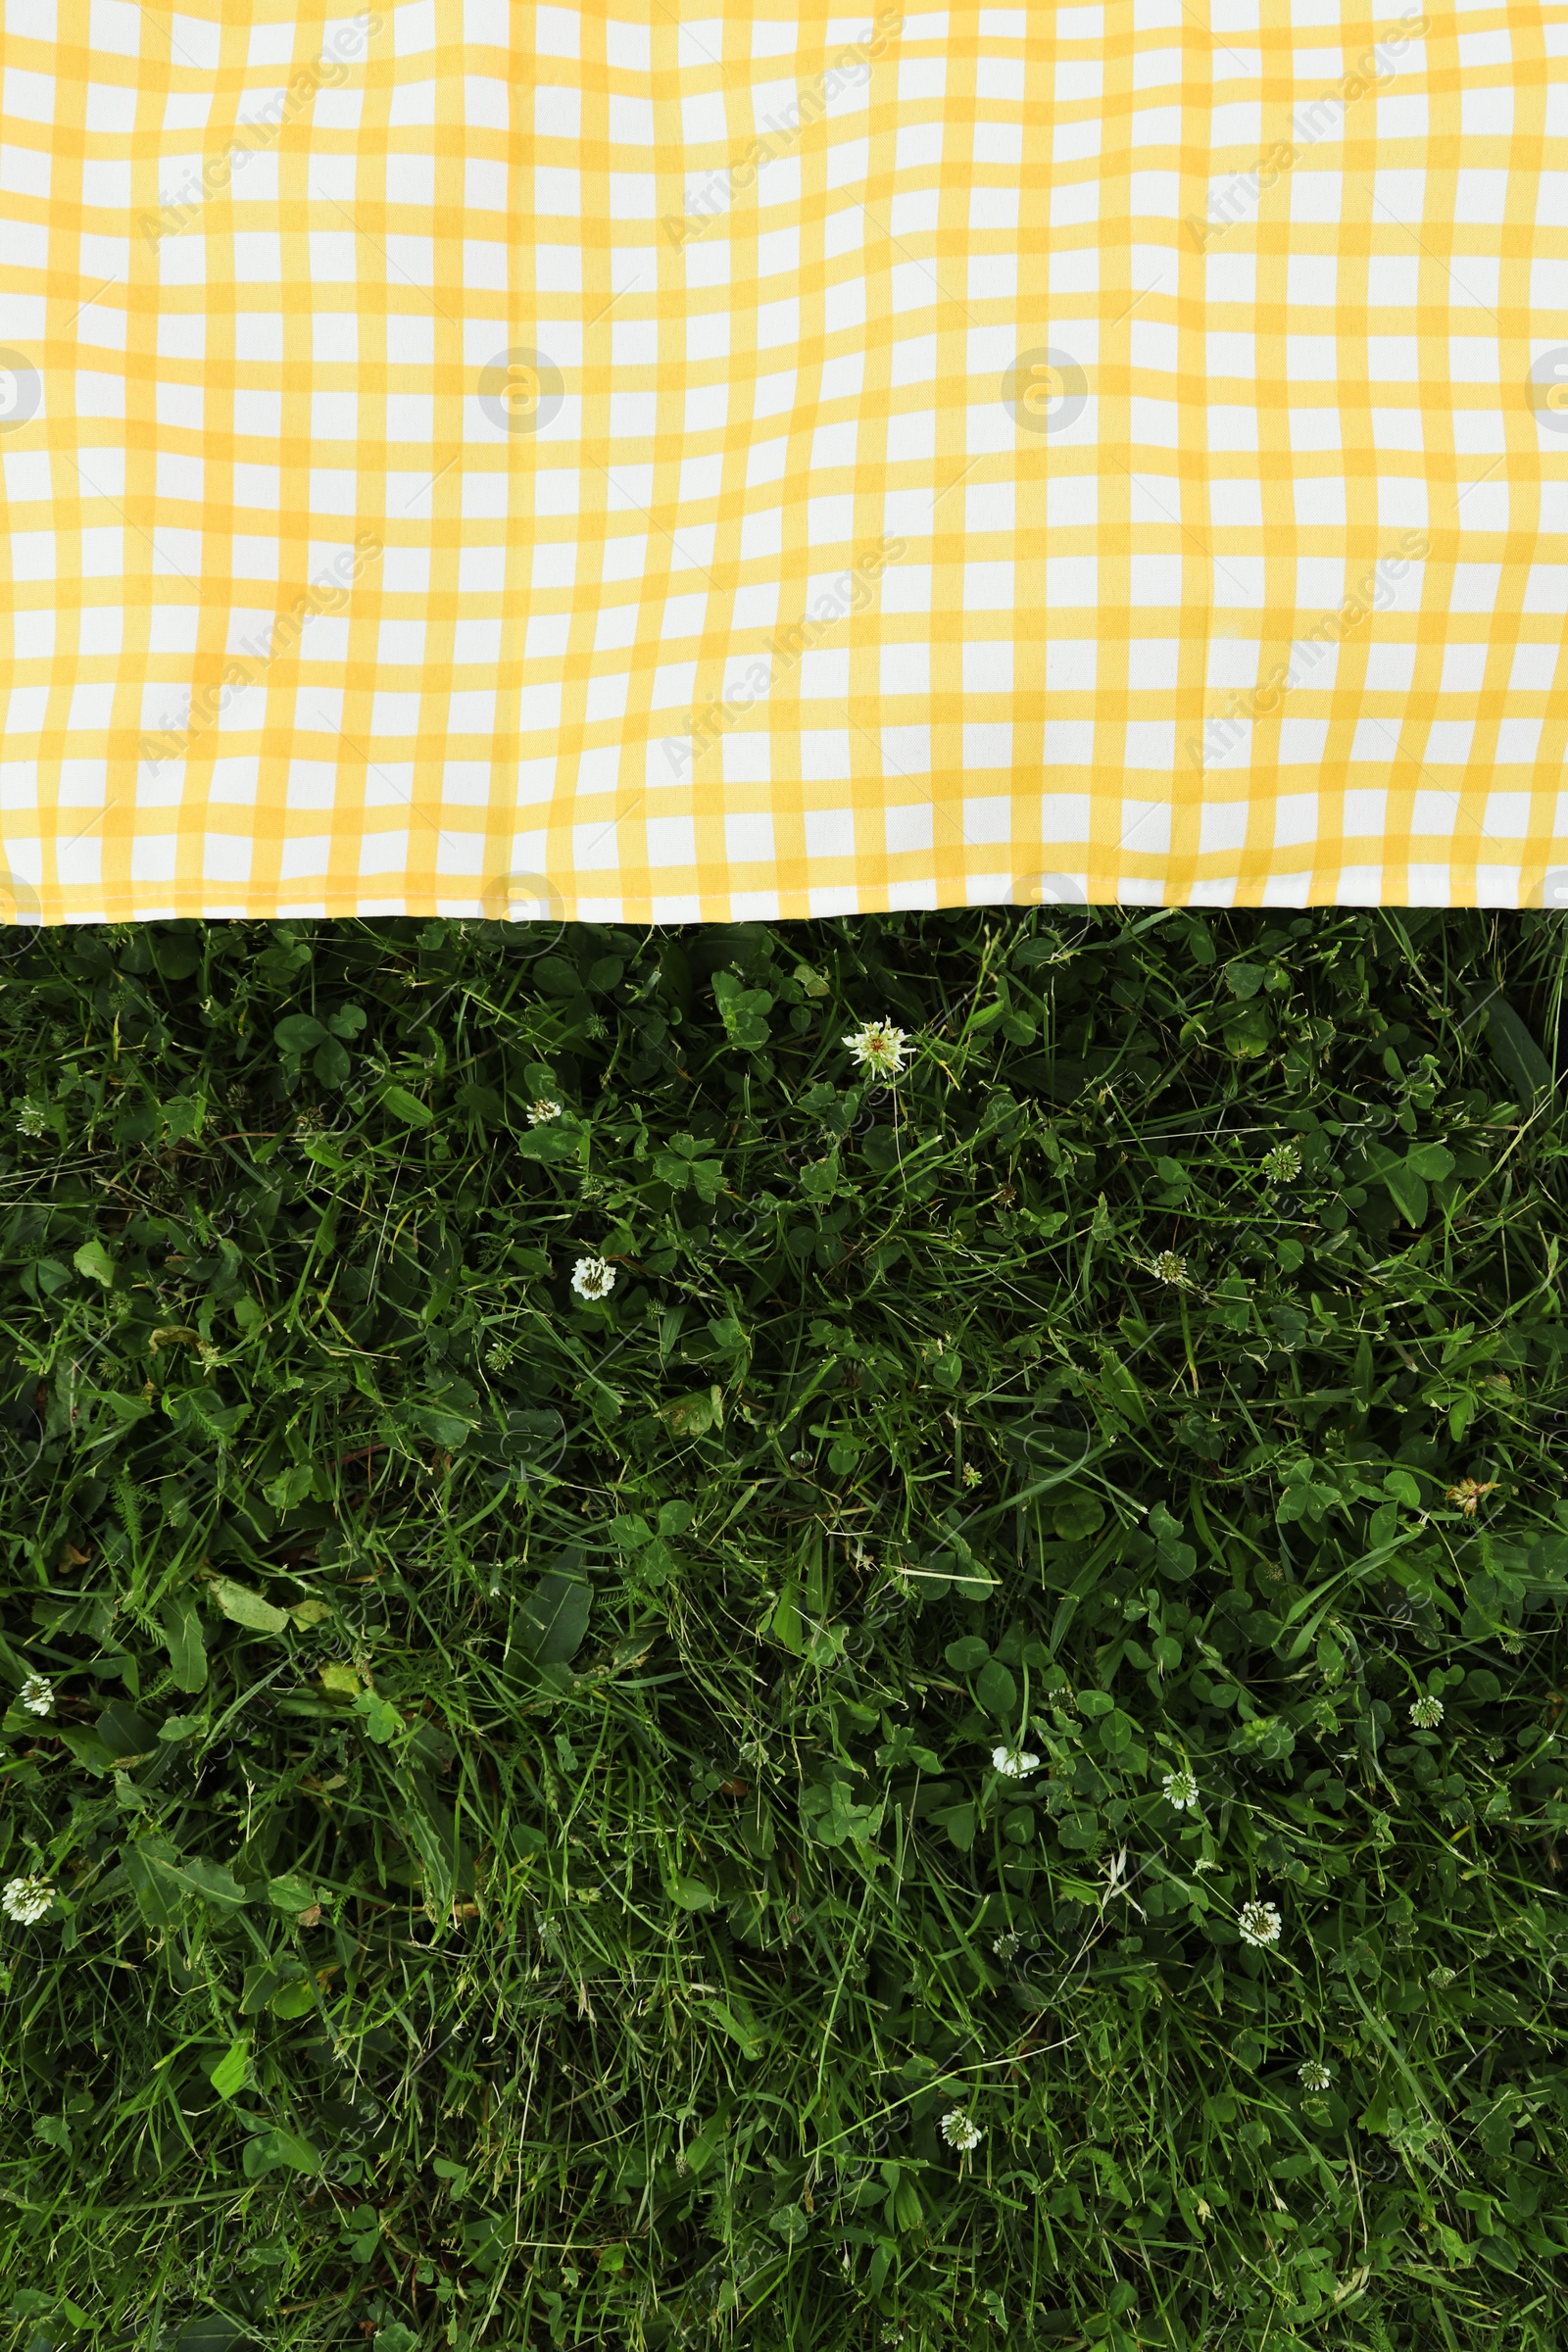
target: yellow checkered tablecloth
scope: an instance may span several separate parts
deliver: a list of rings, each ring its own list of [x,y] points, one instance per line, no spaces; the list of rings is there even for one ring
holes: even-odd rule
[[[261,4],[186,14],[124,0],[6,0],[0,113],[1,915],[47,920],[392,911],[729,919],[1083,897],[1095,902],[1551,904],[1568,895],[1564,615],[1568,609],[1568,7],[1474,4],[1377,18],[1341,0],[1136,0],[839,16],[708,3],[391,0],[354,19]]]

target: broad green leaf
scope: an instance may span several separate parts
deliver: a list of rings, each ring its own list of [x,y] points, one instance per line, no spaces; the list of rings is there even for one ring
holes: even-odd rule
[[[298,1875],[290,1873],[269,1880],[269,1900],[274,1908],[292,1915],[313,1907],[318,1899],[315,1889],[310,1883]]]
[[[782,1646],[797,1656],[804,1654],[805,1644],[797,1587],[788,1584],[781,1593],[770,1621],[771,1631]]]
[[[66,1748],[82,1768],[101,1777],[113,1774],[118,1760],[96,1733],[68,1725],[61,1725],[58,1736]]]
[[[313,1494],[316,1478],[316,1466],[308,1462],[298,1462],[288,1466],[263,1485],[261,1491],[265,1499],[277,1510],[294,1508]]]
[[[1100,1494],[1068,1489],[1054,1501],[1053,1519],[1055,1534],[1062,1541],[1082,1542],[1094,1534],[1104,1522],[1105,1506]]]
[[[377,1744],[387,1744],[403,1727],[404,1719],[396,1708],[373,1690],[361,1690],[355,1700],[355,1709],[364,1722],[367,1736]]]
[[[433,1123],[435,1114],[428,1105],[399,1085],[389,1084],[382,1089],[379,1099],[380,1104],[396,1118],[411,1127],[421,1129],[429,1127]]]
[[[520,1628],[535,1659],[542,1664],[565,1664],[574,1655],[586,1634],[593,1591],[586,1577],[576,1570],[557,1569],[543,1577],[520,1610]]]
[[[1443,1182],[1453,1173],[1456,1163],[1454,1155],[1442,1145],[1435,1143],[1423,1143],[1412,1146],[1406,1156],[1406,1166],[1415,1174],[1430,1184]]]
[[[159,1614],[175,1687],[183,1692],[194,1693],[205,1688],[208,1680],[208,1659],[203,1638],[201,1616],[190,1594],[179,1594],[167,1599],[162,1605]]]
[[[451,1451],[462,1446],[472,1433],[473,1424],[470,1420],[432,1405],[417,1404],[408,1409],[408,1417],[420,1433],[444,1450]]]
[[[1406,1162],[1384,1171],[1383,1180],[1402,1218],[1410,1226],[1419,1226],[1425,1222],[1429,1204],[1428,1189],[1424,1179]]]
[[[165,1928],[177,1923],[190,1896],[199,1896],[227,1910],[245,1906],[252,1897],[225,1866],[179,1854],[169,1839],[157,1834],[126,1843],[122,1849],[122,1862],[138,1901],[151,1924]]]
[[[250,2042],[248,2035],[233,2040],[226,2052],[208,2069],[208,2078],[219,2097],[225,2100],[234,2096],[244,2084],[249,2068]]]
[[[704,1435],[715,1425],[722,1423],[722,1394],[716,1385],[706,1391],[699,1391],[678,1399],[663,1408],[663,1418],[672,1435],[682,1438],[694,1438]]]
[[[320,2167],[319,2153],[313,2144],[281,2128],[272,2128],[246,2143],[242,2161],[244,2174],[248,2180],[256,2180],[279,2168],[292,2169],[304,2174],[318,2174]]]
[[[143,1419],[155,1409],[153,1401],[144,1396],[112,1390],[94,1392],[97,1397],[122,1425],[127,1427]]]
[[[247,1399],[222,1404],[209,1386],[194,1387],[166,1390],[163,1395],[164,1411],[188,1439],[225,1446],[254,1409]]]
[[[74,1253],[72,1261],[77,1272],[95,1279],[106,1287],[112,1287],[116,1276],[116,1265],[101,1243],[95,1238],[78,1247]]]
[[[722,2102],[693,2139],[687,2141],[683,2150],[688,2174],[700,2175],[723,2146],[730,2125],[730,2114],[727,2102]]]
[[[1151,1426],[1149,1408],[1142,1388],[1130,1368],[1114,1356],[1107,1355],[1101,1361],[1100,1378],[1109,1402],[1115,1410],[1142,1427]],[[1059,1523],[1055,1529],[1059,1536],[1062,1532]]]
[[[991,1654],[988,1643],[976,1634],[961,1637],[948,1644],[944,1653],[947,1662],[955,1671],[967,1674],[976,1672],[985,1665]]]
[[[212,1591],[219,1607],[225,1617],[249,1630],[269,1634],[282,1633],[289,1624],[288,1613],[267,1600],[262,1594],[227,1578],[221,1577],[215,1580]]]
[[[576,1123],[562,1117],[530,1128],[514,1136],[513,1146],[518,1156],[545,1163],[558,1162],[580,1156],[588,1132]]]
[[[973,1847],[976,1826],[976,1809],[971,1801],[933,1812],[932,1818],[944,1827],[951,1841],[960,1852],[966,1853]]]
[[[709,2005],[710,2013],[720,2026],[740,2046],[749,2060],[760,2056],[764,2043],[763,2032],[750,2006],[738,1992],[726,1997],[712,1998]]]
[[[362,1686],[359,1671],[347,1662],[329,1661],[319,1667],[318,1676],[324,1690],[330,1695],[341,1696],[353,1699],[359,1695]]]
[[[485,1125],[500,1125],[504,1121],[505,1107],[502,1098],[494,1089],[469,1081],[460,1088],[456,1099],[458,1106]]]
[[[1011,1671],[999,1660],[991,1658],[981,1668],[976,1681],[976,1693],[981,1705],[997,1720],[1005,1721],[1014,1714],[1017,1703],[1017,1686]]]
[[[183,1886],[169,1866],[174,1860],[174,1848],[165,1840],[149,1838],[122,1846],[121,1861],[137,1903],[148,1925],[156,1929],[169,1929],[177,1926],[184,1913]]]
[[[424,1869],[426,1898],[434,1911],[447,1912],[453,1899],[456,1874],[455,1838],[451,1815],[445,1807],[434,1806],[445,1818],[439,1821],[432,1817],[432,1806],[422,1804],[412,1806],[400,1825],[419,1855]]]
[[[208,1900],[225,1907],[235,1907],[247,1904],[253,1898],[226,1867],[199,1858],[180,1860],[175,1873],[188,1888]]]
[[[145,1755],[153,1749],[157,1736],[153,1725],[124,1699],[114,1699],[99,1713],[94,1726],[97,1736],[115,1758],[122,1761]]]
[[[1517,1011],[1501,995],[1494,993],[1473,1010],[1481,1015],[1476,1025],[1488,1049],[1521,1105],[1528,1107],[1537,1094],[1549,1090],[1552,1084],[1552,1067]]]
[[[694,1912],[710,1908],[716,1899],[713,1889],[704,1881],[694,1877],[680,1876],[669,1882],[669,1897],[679,1908]]]
[[[328,1033],[321,1022],[308,1014],[292,1014],[275,1023],[273,1032],[274,1042],[287,1054],[299,1056],[320,1045]]]

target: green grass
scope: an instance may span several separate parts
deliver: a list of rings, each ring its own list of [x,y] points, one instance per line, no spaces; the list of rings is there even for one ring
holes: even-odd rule
[[[0,2341],[25,2352],[691,2346],[1556,2352],[1568,2242],[1564,1685],[1563,1102],[1553,1085],[1565,935],[1550,915],[1131,910],[952,913],[667,932],[389,920],[90,927],[6,937],[0,970],[5,1772],[0,1879],[41,1875],[58,1890],[41,1923],[0,1922]],[[840,1041],[881,1015],[908,1033],[908,1066],[876,1090]],[[617,1271],[605,1303],[573,1298],[574,1260],[604,1254]],[[1278,1910],[1277,1943],[1240,1937],[1248,1904]],[[1007,1779],[990,1758],[1023,1740],[1038,1768]],[[964,2154],[939,2129],[957,2108],[982,2134]],[[28,1674],[53,1683],[52,1714],[20,1704]]]

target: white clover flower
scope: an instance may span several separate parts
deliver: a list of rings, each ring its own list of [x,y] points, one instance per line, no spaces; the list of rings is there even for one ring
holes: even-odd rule
[[[54,1690],[52,1684],[44,1677],[35,1673],[28,1676],[23,1685],[20,1693],[22,1707],[38,1716],[46,1718],[54,1709]]]
[[[977,2146],[982,2135],[982,2131],[964,2109],[954,2108],[941,2118],[940,2131],[947,2144],[962,2153],[967,2153]]]
[[[1238,1928],[1242,1939],[1250,1945],[1262,1947],[1279,1941],[1283,1924],[1281,1915],[1275,1905],[1252,1901],[1244,1905],[1238,1919]]]
[[[993,1751],[992,1760],[995,1769],[1006,1777],[1020,1777],[1037,1768],[1040,1761],[1038,1755],[998,1745]]]
[[[992,1948],[994,1953],[1005,1963],[1011,1962],[1020,1947],[1021,1938],[1016,1932],[1008,1931],[997,1936],[993,1940]]]
[[[28,1102],[24,1104],[17,1117],[16,1124],[18,1131],[25,1137],[36,1139],[48,1130],[48,1121],[42,1109],[35,1103]]]
[[[882,1076],[896,1076],[903,1070],[906,1034],[888,1021],[864,1022],[859,1029],[842,1040],[861,1065],[869,1067]]]
[[[1307,2090],[1314,2091],[1327,2089],[1332,2080],[1332,2069],[1320,2060],[1306,2060],[1298,2069],[1298,2080]]]
[[[1272,1181],[1285,1183],[1300,1174],[1302,1162],[1299,1151],[1294,1145],[1280,1144],[1270,1149],[1262,1157],[1260,1164],[1264,1173]]]
[[[1184,1768],[1166,1773],[1163,1778],[1162,1790],[1167,1801],[1178,1811],[1198,1805],[1200,1791],[1195,1775],[1189,1770]]]
[[[43,1919],[51,1907],[54,1897],[54,1887],[40,1876],[17,1877],[8,1882],[0,1893],[0,1910],[9,1918],[23,1925],[32,1925]]]
[[[1436,1990],[1445,1990],[1456,1981],[1456,1972],[1445,1966],[1439,1966],[1432,1970],[1428,1978],[1429,1986]]]
[[[533,1100],[527,1106],[527,1119],[530,1127],[536,1127],[564,1115],[562,1102],[542,1097]]]
[[[1417,1699],[1409,1709],[1410,1721],[1421,1729],[1434,1729],[1442,1723],[1445,1713],[1443,1702],[1435,1696],[1428,1694]]]
[[[1175,1251],[1167,1250],[1159,1253],[1153,1261],[1152,1270],[1157,1279],[1167,1284],[1181,1286],[1185,1284],[1187,1277],[1186,1257]]]
[[[571,1279],[571,1289],[586,1299],[597,1300],[608,1297],[616,1279],[615,1270],[606,1259],[584,1255],[576,1260]]]

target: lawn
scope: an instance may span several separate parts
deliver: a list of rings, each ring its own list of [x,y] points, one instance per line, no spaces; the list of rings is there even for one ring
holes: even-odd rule
[[[1550,914],[1129,908],[952,911],[678,931],[389,919],[91,926],[0,934],[5,1774],[0,1823],[0,2341],[20,2352],[743,2346],[764,2351],[1559,2352],[1568,2209],[1565,1634],[1563,1105],[1553,1083],[1565,936]],[[844,1042],[887,1022],[905,1034],[895,1071]]]

